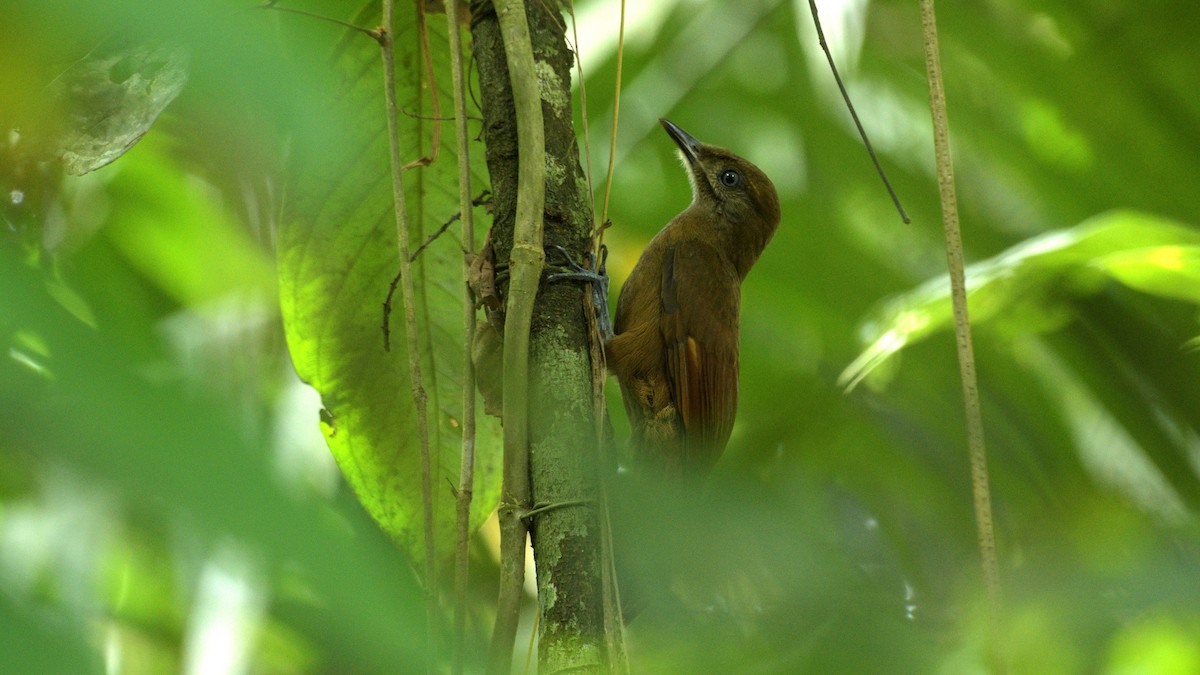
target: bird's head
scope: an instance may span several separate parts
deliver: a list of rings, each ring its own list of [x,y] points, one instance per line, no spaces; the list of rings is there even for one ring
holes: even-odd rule
[[[782,218],[776,188],[763,171],[747,160],[723,148],[702,143],[667,119],[659,120],[679,148],[693,189],[693,209],[697,209],[709,219],[743,277],[768,243]]]

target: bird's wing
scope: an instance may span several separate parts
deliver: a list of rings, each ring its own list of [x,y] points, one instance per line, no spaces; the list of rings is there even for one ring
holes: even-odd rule
[[[682,425],[686,456],[683,460],[689,470],[705,470],[714,463],[723,450],[731,431],[736,411],[738,379],[738,335],[740,280],[730,262],[714,248],[702,242],[683,242],[666,254],[663,268],[661,328],[670,386]]]

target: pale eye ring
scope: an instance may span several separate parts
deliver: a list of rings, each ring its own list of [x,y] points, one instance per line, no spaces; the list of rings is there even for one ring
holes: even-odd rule
[[[733,169],[723,169],[720,173],[718,177],[719,182],[725,187],[730,188],[738,187],[742,182],[742,175],[737,171]]]

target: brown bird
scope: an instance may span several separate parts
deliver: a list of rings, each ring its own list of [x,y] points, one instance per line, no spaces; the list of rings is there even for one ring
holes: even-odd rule
[[[621,290],[617,305],[613,337],[606,344],[608,365],[619,381],[631,427],[636,460],[672,475],[700,475],[708,471],[723,452],[735,419],[738,389],[740,285],[778,227],[781,215],[776,188],[757,166],[723,148],[703,144],[666,119],[659,120],[680,149],[692,185],[693,199],[690,205],[666,225],[648,245]]]

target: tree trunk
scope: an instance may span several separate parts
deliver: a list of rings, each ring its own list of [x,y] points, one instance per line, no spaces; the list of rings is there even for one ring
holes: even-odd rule
[[[602,605],[600,520],[598,516],[597,457],[591,367],[581,285],[573,282],[547,283],[543,278],[535,304],[530,336],[529,430],[530,478],[534,507],[541,507],[530,523],[535,555],[541,615],[539,656],[540,672],[603,672],[607,666]],[[545,246],[560,245],[581,261],[590,235],[592,216],[573,126],[570,85],[571,52],[564,39],[562,17],[547,8],[558,3],[527,2],[526,10],[540,88],[546,140],[544,228]],[[472,29],[482,102],[487,161],[493,196],[494,219],[492,236],[498,270],[508,266],[512,247],[517,184],[517,132],[512,91],[499,24],[491,2],[472,2]]]

